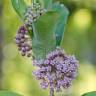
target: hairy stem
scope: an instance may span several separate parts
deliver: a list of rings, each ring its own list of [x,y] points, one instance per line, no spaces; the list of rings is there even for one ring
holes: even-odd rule
[[[50,96],[56,96],[54,94],[54,90],[50,89]]]

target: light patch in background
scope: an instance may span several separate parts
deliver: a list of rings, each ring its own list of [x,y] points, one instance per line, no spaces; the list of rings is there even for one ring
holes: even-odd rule
[[[92,21],[92,17],[91,12],[87,9],[81,9],[77,11],[76,11],[73,17],[73,22],[75,25],[77,27],[81,29],[85,29],[89,27],[91,25]]]
[[[11,90],[21,94],[25,96],[30,96],[27,91],[28,87],[27,89],[28,85],[27,83],[28,83],[27,77],[26,79],[25,75],[19,73],[15,73],[12,77],[11,79],[10,77],[10,83],[9,81],[10,85],[10,88]]]
[[[74,90],[73,88],[74,93],[75,93],[80,96],[85,93],[87,92],[94,91],[96,90],[96,73],[94,68],[92,64],[86,63],[84,63],[80,65],[79,70],[80,81],[77,81],[75,85],[74,86]],[[85,74],[85,75],[84,76],[84,74]]]
[[[16,70],[16,65],[14,60],[4,60],[3,63],[3,72],[4,76],[8,76],[9,74],[13,74]]]
[[[3,49],[3,54],[5,59],[13,59],[17,56],[18,52],[18,50],[15,45],[16,44],[10,43],[6,45],[5,45]]]

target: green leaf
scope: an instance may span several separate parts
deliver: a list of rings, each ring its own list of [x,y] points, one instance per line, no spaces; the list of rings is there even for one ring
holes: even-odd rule
[[[55,34],[56,32],[56,45],[59,46],[60,45],[62,40],[64,36],[64,33],[67,21],[69,13],[68,9],[62,4],[56,3],[54,5],[53,3],[52,10],[53,10],[57,11],[59,15],[59,18],[56,31]]]
[[[12,5],[14,9],[17,13],[23,20],[24,17],[24,13],[26,12],[27,6],[25,2],[23,1],[25,0],[11,0],[12,4]]]
[[[94,92],[90,92],[86,93],[83,95],[81,96],[96,96],[96,91],[92,91]]]
[[[22,96],[24,95],[20,95],[16,93],[8,91],[0,91],[0,96]]]
[[[53,11],[50,11],[48,12],[43,15],[36,21],[32,27],[33,27],[34,37],[33,36],[32,42],[33,52],[37,60],[38,59],[44,59],[46,55],[47,54],[51,51],[55,49],[56,47],[56,39],[55,35],[56,27],[56,23],[58,19],[58,15],[59,16],[57,12]]]
[[[47,9],[51,7],[52,5],[52,1],[54,0],[37,0],[37,2],[41,3],[41,5],[45,6],[43,7]]]

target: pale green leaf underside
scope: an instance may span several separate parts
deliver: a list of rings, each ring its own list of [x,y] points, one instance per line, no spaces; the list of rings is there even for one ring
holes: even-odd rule
[[[11,0],[12,4],[12,5],[14,9],[21,18],[24,19],[24,13],[26,12],[27,6],[25,2],[23,1],[25,0]]]
[[[96,91],[92,91],[94,92],[90,92],[86,93],[83,95],[81,96],[96,96]]]
[[[56,45],[55,30],[56,32],[56,23],[58,19],[58,15],[59,16],[57,12],[53,11],[50,11],[46,13],[39,18],[34,24],[33,28],[34,34],[34,38],[32,40],[33,52],[37,60],[38,59],[44,59],[46,54],[47,54],[51,51],[55,49]]]
[[[0,91],[0,96],[22,96],[24,95],[20,95],[16,93],[8,91]]]
[[[62,4],[62,5],[58,3],[56,3],[52,5],[52,9],[58,12],[59,16],[59,19],[57,23],[58,23],[57,26],[55,34],[56,32],[56,45],[59,46],[60,46],[62,40],[64,36],[64,33],[67,22],[68,17],[69,13],[68,9]]]
[[[52,5],[52,1],[54,0],[37,0],[37,2],[41,3],[44,7],[45,8],[47,9],[51,7]]]

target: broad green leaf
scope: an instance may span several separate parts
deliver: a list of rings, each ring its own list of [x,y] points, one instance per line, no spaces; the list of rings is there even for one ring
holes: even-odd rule
[[[61,43],[62,38],[63,40],[65,28],[66,26],[67,20],[69,13],[68,9],[62,4],[56,3],[55,2],[52,6],[52,10],[53,10],[57,11],[59,15],[59,19],[57,23],[58,23],[57,26],[56,33],[55,31],[56,35],[56,43],[58,47]]]
[[[81,96],[96,96],[96,91],[92,91],[94,92],[90,92],[86,93],[83,95]]]
[[[24,14],[26,11],[27,6],[25,2],[23,1],[25,0],[11,0],[12,4],[12,5],[14,9],[17,13],[22,19],[24,18]]]
[[[20,95],[16,93],[8,91],[0,91],[0,96],[22,96],[24,95]]]
[[[55,30],[56,32],[56,23],[58,19],[58,15],[57,12],[53,11],[50,11],[48,12],[43,15],[34,23],[33,28],[34,36],[32,40],[32,42],[33,52],[37,60],[38,59],[44,59],[46,54],[55,49],[56,45]]]
[[[54,0],[37,0],[37,2],[41,3],[44,7],[45,8],[47,9],[51,7],[52,5],[52,1]]]

